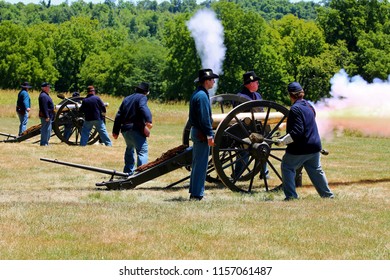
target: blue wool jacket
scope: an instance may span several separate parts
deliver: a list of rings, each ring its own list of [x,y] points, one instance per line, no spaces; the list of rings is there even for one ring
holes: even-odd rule
[[[147,104],[147,95],[140,93],[135,93],[130,95],[125,98],[120,106],[115,118],[113,129],[113,133],[119,135],[119,131],[137,130],[143,134],[144,128],[146,122],[152,123],[152,115],[150,110]]]
[[[89,94],[82,100],[82,104],[80,108],[80,111],[84,113],[86,122],[87,121],[102,120],[105,118],[101,115],[107,111],[103,102],[99,97],[94,94]]]
[[[297,155],[308,154],[319,152],[322,148],[317,126],[315,119],[316,114],[314,108],[307,100],[301,99],[295,102],[290,109],[287,121],[287,133],[289,133],[294,141],[293,143],[287,145],[286,152]]]
[[[199,86],[192,95],[190,100],[189,119],[190,124],[198,129],[202,131],[205,136],[215,136],[212,127],[212,115],[210,101],[208,92],[203,86]]]
[[[40,94],[38,99],[39,103],[39,117],[42,118],[49,118],[52,120],[54,120],[54,104],[51,97],[46,92],[42,91]]]
[[[249,100],[261,100],[263,99],[261,95],[257,92],[250,92],[247,88],[243,86],[241,92],[238,93],[238,95],[245,98]]]
[[[19,92],[16,107],[17,112],[18,112],[22,114],[25,114],[27,108],[31,108],[31,102],[30,97],[28,93],[25,89],[23,89]]]

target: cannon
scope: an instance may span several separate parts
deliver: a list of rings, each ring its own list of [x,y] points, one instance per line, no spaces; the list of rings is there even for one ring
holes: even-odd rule
[[[237,95],[227,94],[221,94],[211,98],[213,117],[213,128],[215,132],[215,146],[211,148],[207,176],[207,181],[220,181],[229,189],[236,192],[252,192],[254,188],[265,188],[266,192],[279,189],[282,182],[280,167],[281,159],[286,147],[279,147],[275,145],[276,139],[282,135],[285,127],[289,112],[286,107],[271,101],[250,101]],[[133,174],[120,173],[114,170],[109,170],[66,162],[54,159],[40,158],[44,161],[111,175],[110,180],[96,183],[96,186],[103,186],[111,190],[132,189],[143,183],[168,173],[179,168],[185,168],[190,171],[192,159],[192,144],[190,138],[190,125],[187,121],[182,133],[182,145],[167,151],[159,158],[152,162],[138,167]],[[171,184],[167,188],[171,187],[176,184],[187,180],[189,175]],[[238,172],[236,166],[240,163],[241,168]]]
[[[84,121],[84,114],[79,109],[84,98],[79,96],[68,98],[61,94],[56,95],[63,100],[59,104],[55,106],[55,117],[52,123],[53,132],[52,136],[56,136],[63,142],[69,145],[78,145],[80,141],[81,131]],[[7,138],[0,142],[21,142],[36,136],[40,134],[41,124],[37,124],[29,128],[19,136],[0,132],[0,135],[4,136]],[[97,131],[94,127],[91,131],[87,144],[90,145],[95,143],[100,139]],[[104,104],[108,107],[108,102]]]

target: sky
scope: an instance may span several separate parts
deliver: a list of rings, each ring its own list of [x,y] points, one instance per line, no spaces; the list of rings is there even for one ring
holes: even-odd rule
[[[34,3],[38,4],[41,0],[3,0],[6,2],[14,4],[20,2],[27,4],[30,3]],[[53,5],[57,5],[62,3],[66,1],[64,0],[51,0],[51,4]],[[85,0],[83,1],[88,3],[90,2],[97,3],[101,3],[105,1],[103,0]],[[303,1],[307,2],[310,1],[315,2],[319,2],[322,0],[303,0]],[[300,0],[290,0],[290,2],[297,2],[302,1]],[[157,0],[158,3],[165,1],[163,0]],[[205,1],[203,0],[197,0],[198,3]],[[68,0],[70,4],[72,2],[73,2],[72,0]],[[131,0],[134,1],[139,1],[137,0]],[[47,2],[48,2],[48,0],[44,0]]]

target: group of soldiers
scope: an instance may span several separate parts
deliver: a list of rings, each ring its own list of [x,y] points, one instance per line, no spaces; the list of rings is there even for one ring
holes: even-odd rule
[[[87,144],[92,126],[95,126],[103,143],[108,146],[111,146],[111,141],[109,138],[104,122],[104,115],[106,111],[105,106],[101,99],[95,95],[95,90],[93,86],[88,86],[87,91],[87,95],[79,109],[85,114],[85,121],[81,133],[80,145],[84,146]],[[38,98],[39,108],[39,116],[41,125],[40,131],[41,133],[40,146],[48,146],[51,135],[52,127],[52,123],[55,117],[55,106],[50,95],[51,85],[44,81],[41,85],[41,91]],[[18,135],[21,136],[26,129],[31,108],[31,100],[28,92],[32,87],[28,82],[24,82],[21,86],[21,90],[18,94],[16,109],[20,122]],[[73,93],[73,97],[79,96],[78,92]],[[69,132],[65,130],[65,134],[69,134]]]
[[[146,138],[149,137],[152,126],[152,115],[147,103],[147,96],[150,91],[149,84],[145,82],[141,82],[135,89],[134,93],[125,98],[119,108],[115,118],[112,134],[113,139],[117,139],[121,131],[126,143],[126,149],[124,158],[125,162],[124,172],[130,175],[134,172],[136,165],[134,155],[137,154],[137,166],[146,164],[148,160],[148,146]],[[105,122],[106,106],[97,94],[93,85],[87,87],[87,95],[83,99],[79,109],[84,115],[84,121],[81,131],[80,146],[86,146],[89,139],[91,130],[95,128],[99,135],[99,139],[101,143],[107,146],[113,146],[106,128]],[[52,99],[50,96],[51,85],[47,82],[41,83],[41,91],[38,99],[39,103],[39,116],[41,123],[41,135],[40,146],[48,146],[55,114],[55,107]],[[31,111],[31,100],[28,91],[32,88],[28,82],[24,82],[18,95],[16,109],[20,121],[19,130],[19,136],[26,130],[30,111]],[[64,137],[69,139],[71,132],[71,127],[65,127],[64,132]],[[73,97],[79,96],[79,92],[74,92]]]
[[[335,196],[328,187],[328,183],[320,162],[321,141],[315,119],[316,114],[314,108],[309,102],[304,99],[304,90],[298,82],[292,82],[287,87],[287,91],[289,95],[292,106],[287,120],[286,135],[277,140],[277,145],[287,145],[286,151],[281,164],[283,187],[286,201],[298,199],[299,197],[296,191],[296,183],[295,179],[298,170],[304,167],[317,191],[322,198],[332,198]],[[190,194],[190,200],[204,200],[205,184],[210,147],[214,145],[214,132],[212,128],[212,121],[211,106],[209,100],[209,90],[213,88],[215,81],[219,76],[210,69],[200,69],[196,80],[198,87],[191,96],[190,103],[189,119],[191,126],[191,138],[193,142],[193,153],[189,192]],[[249,100],[262,100],[262,96],[257,92],[260,78],[252,70],[243,74],[242,90],[237,94]],[[269,177],[266,165],[263,165],[261,174]],[[239,156],[245,158],[245,154]],[[245,160],[239,161],[245,164]],[[237,172],[237,164],[235,168]]]
[[[286,151],[281,164],[283,187],[286,200],[299,199],[296,190],[296,181],[297,171],[304,167],[317,191],[322,198],[331,198],[335,196],[328,187],[328,183],[320,162],[321,141],[315,119],[315,109],[309,102],[304,99],[304,90],[298,82],[292,82],[286,87],[292,104],[287,122],[286,135],[277,140],[277,145],[287,145]],[[189,191],[191,200],[202,200],[204,196],[206,175],[210,151],[210,147],[214,146],[214,132],[212,128],[212,115],[209,95],[208,91],[214,87],[215,81],[219,76],[210,69],[200,69],[195,80],[197,87],[191,97],[189,107],[189,121],[191,125],[190,137],[193,142],[193,153]],[[148,163],[148,147],[147,138],[152,127],[152,115],[147,103],[147,96],[150,90],[148,83],[143,82],[136,86],[134,93],[124,98],[116,114],[112,133],[112,137],[116,140],[121,132],[126,144],[124,172],[130,175],[134,173],[135,167]],[[104,121],[106,109],[104,103],[97,95],[93,86],[88,86],[87,95],[83,100],[79,109],[84,114],[85,118],[81,132],[80,146],[87,145],[91,129],[95,127],[103,144],[107,146],[112,146]],[[39,115],[41,122],[41,146],[47,146],[50,138],[52,121],[54,120],[54,104],[49,94],[51,85],[45,82],[41,86],[41,92],[39,96]],[[28,82],[24,82],[18,96],[16,111],[20,120],[19,135],[26,129],[28,117],[31,107],[31,103],[28,91],[31,87]],[[243,84],[238,95],[248,100],[263,100],[262,95],[258,91],[260,78],[252,70],[243,74]],[[266,163],[261,174],[269,176]],[[240,162],[245,163],[245,155],[239,155],[243,158]],[[237,165],[236,169],[242,168]]]

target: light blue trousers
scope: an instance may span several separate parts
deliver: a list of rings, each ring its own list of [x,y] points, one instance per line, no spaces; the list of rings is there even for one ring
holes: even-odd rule
[[[99,136],[103,143],[107,146],[112,146],[112,143],[109,137],[103,120],[95,120],[91,121],[85,121],[83,125],[81,133],[80,146],[86,146],[88,142],[92,128],[95,126],[95,127],[98,132]]]
[[[198,129],[192,127],[190,132],[193,143],[193,150],[191,172],[190,180],[189,193],[193,196],[204,196],[206,175],[207,171],[210,149],[207,142],[203,142],[197,137],[198,133]]]
[[[27,111],[24,115],[18,113],[18,116],[20,121],[19,130],[19,135],[18,133],[19,137],[27,128],[28,119],[29,115]]]
[[[282,173],[283,187],[284,193],[287,199],[294,198],[298,198],[296,191],[295,181],[296,171],[299,167],[303,165],[310,179],[317,191],[321,197],[333,197],[333,194],[329,188],[325,173],[322,169],[320,161],[320,154],[318,151],[317,153],[302,155],[296,155],[285,153],[282,160],[281,167]]]
[[[148,163],[148,144],[145,136],[138,131],[132,130],[127,131],[123,131],[122,134],[125,140],[126,144],[126,149],[124,157],[125,164],[123,172],[132,174],[135,169],[135,156],[134,151],[136,154],[137,162],[137,166],[139,166]]]

